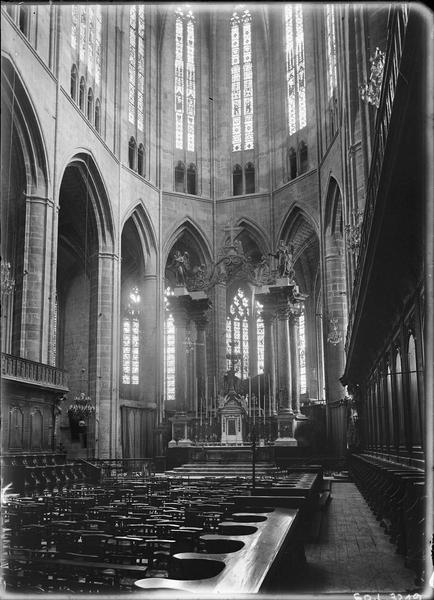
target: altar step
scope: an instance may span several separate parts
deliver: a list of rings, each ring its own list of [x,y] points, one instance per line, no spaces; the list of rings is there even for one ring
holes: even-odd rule
[[[225,462],[223,463],[209,462],[207,463],[187,463],[165,472],[167,476],[190,477],[228,477],[232,478],[241,477],[251,478],[252,474],[252,462]],[[255,473],[256,477],[263,477],[272,476],[279,472],[278,468],[273,464],[265,462],[257,462],[255,466]]]

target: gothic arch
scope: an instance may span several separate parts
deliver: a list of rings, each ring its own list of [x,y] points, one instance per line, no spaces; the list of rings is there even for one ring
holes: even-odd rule
[[[236,222],[236,227],[240,227],[249,234],[249,235],[255,242],[259,250],[263,254],[268,255],[268,252],[270,252],[270,242],[266,233],[262,227],[256,223],[251,219],[247,217],[242,217]]]
[[[290,231],[297,219],[304,218],[311,226],[314,231],[318,235],[319,230],[319,226],[316,220],[313,215],[308,212],[305,207],[301,207],[296,201],[290,207],[287,212],[283,217],[281,221],[281,226],[276,237],[276,243],[281,239],[288,239],[287,236],[289,235]]]
[[[343,208],[343,202],[339,184],[333,176],[330,176],[328,184],[325,204],[324,223],[324,232],[335,235],[342,221],[343,216],[342,212]]]
[[[48,196],[49,184],[49,173],[46,146],[38,118],[29,94],[26,89],[19,74],[12,61],[9,57],[2,55],[1,97],[3,106],[6,110],[2,112],[2,119],[3,135],[13,127],[13,132],[18,138],[24,160],[26,177],[27,193],[32,194],[38,194],[44,197]],[[5,119],[13,119],[12,125],[5,123]]]
[[[77,170],[77,174],[86,187],[90,203],[95,219],[96,232],[98,241],[98,247],[100,252],[113,252],[115,234],[114,221],[106,186],[101,173],[91,152],[82,148],[81,150],[70,158],[67,162],[60,179],[58,194],[60,195],[60,189],[66,173],[69,169],[73,169]]]
[[[201,263],[210,263],[212,256],[211,248],[207,238],[200,226],[193,222],[190,218],[186,218],[172,228],[172,232],[167,235],[167,240],[163,247],[163,264],[166,264],[170,252],[174,245],[181,240],[184,236],[190,237],[196,250]]]
[[[145,259],[146,274],[155,274],[157,261],[156,250],[157,247],[155,231],[151,220],[147,211],[142,202],[134,205],[128,212],[121,225],[122,232],[126,222],[131,218],[137,230],[141,245],[143,256]]]
[[[311,216],[302,208],[295,203],[288,212],[283,222],[276,241],[276,245],[281,239],[288,243],[294,243],[294,255],[296,278],[297,283],[301,286],[302,291],[309,294],[313,293],[316,288],[315,283],[319,267],[320,259],[318,230],[315,222]]]

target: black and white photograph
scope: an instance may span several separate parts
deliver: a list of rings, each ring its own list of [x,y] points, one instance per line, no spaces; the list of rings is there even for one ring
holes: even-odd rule
[[[281,600],[432,600],[434,590],[434,11],[420,2],[189,2],[47,2],[1,2],[1,413],[0,596],[6,600],[70,600],[74,598],[123,600],[267,598]]]

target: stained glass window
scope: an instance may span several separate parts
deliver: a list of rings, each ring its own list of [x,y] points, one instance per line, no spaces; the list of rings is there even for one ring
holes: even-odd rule
[[[336,36],[334,5],[332,4],[326,4],[326,24],[327,46],[327,57],[328,79],[328,94],[329,98],[333,98],[334,91],[337,85],[337,59]]]
[[[130,293],[127,311],[123,319],[122,340],[122,383],[128,385],[135,385],[139,384],[139,343],[140,339],[139,316],[139,308],[141,299],[137,288],[133,288]]]
[[[87,10],[86,6],[80,6],[80,52],[79,56],[81,61],[85,60],[86,47],[87,17]]]
[[[301,4],[287,4],[285,8],[286,57],[287,79],[288,128],[290,136],[291,135],[306,125],[306,106],[305,73],[304,38],[303,19],[303,12]]]
[[[256,324],[257,346],[257,361],[258,373],[264,373],[264,343],[265,339],[264,326],[264,322],[261,313],[263,309],[263,305],[256,301]]]
[[[195,115],[196,93],[195,52],[195,39],[194,16],[190,10],[178,8],[176,12],[175,29],[175,136],[176,149],[184,149],[184,128],[186,123],[187,150],[193,152],[195,148]]]
[[[169,286],[165,291],[165,308],[164,331],[164,396],[166,400],[175,400],[175,325],[173,316],[169,309],[167,300],[168,296],[173,295],[173,291]]]
[[[96,8],[96,24],[95,47],[95,81],[98,86],[101,82],[102,54],[102,19],[101,6],[97,5]]]
[[[87,53],[87,58],[89,73],[93,76],[94,68],[94,58],[95,36],[95,6],[88,6],[88,30]]]
[[[77,49],[78,41],[79,33],[78,35],[79,19],[79,6],[77,5],[73,5],[72,8],[72,17],[71,40],[71,45],[73,49]]]
[[[71,45],[73,49],[79,49],[79,58],[81,64],[87,66],[88,76],[94,77],[95,83],[99,86],[101,81],[102,51],[102,14],[100,5],[92,5],[88,6],[82,5],[72,5],[72,14]]]
[[[145,28],[144,5],[130,5],[129,47],[129,121],[137,126],[140,131],[143,131],[144,125],[144,77],[145,55],[145,45],[144,38]]]
[[[246,379],[249,374],[249,301],[246,297],[242,289],[238,289],[229,308],[229,312],[226,323],[226,347],[228,355],[236,354],[238,359],[235,363],[235,370],[238,376],[242,379]],[[227,358],[227,369],[232,369],[232,357]]]
[[[306,376],[306,359],[305,352],[306,348],[305,337],[305,316],[303,311],[298,320],[298,324],[299,354],[299,367],[300,389],[300,393],[302,394],[306,393],[307,389]]]
[[[248,150],[254,148],[253,101],[253,78],[251,36],[251,23],[252,19],[249,10],[245,9],[241,14],[234,12],[231,21],[231,94],[232,116],[232,151]]]

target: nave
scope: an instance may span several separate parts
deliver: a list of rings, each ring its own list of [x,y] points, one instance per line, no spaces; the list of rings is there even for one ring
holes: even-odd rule
[[[6,2],[1,5],[1,393],[1,478],[3,533],[2,563],[5,592],[17,595],[150,594],[150,587],[202,595],[206,590],[261,593],[387,593],[432,591],[434,378],[433,261],[434,257],[432,15],[417,3],[272,3],[171,5],[167,3],[71,4],[54,1],[36,4]]]
[[[166,594],[267,594],[291,596],[334,593],[345,594],[402,593],[419,599],[421,558],[414,560],[422,541],[407,538],[396,544],[392,523],[387,523],[387,512],[377,506],[382,489],[372,485],[372,474],[362,467],[370,464],[369,458],[360,457],[348,472],[327,473],[318,465],[298,463],[286,469],[275,468],[273,472],[244,476],[206,474],[206,464],[191,464],[190,474],[135,472],[128,473],[111,468],[87,470],[82,466],[58,467],[64,482],[47,483],[49,468],[45,467],[45,483],[26,489],[29,495],[10,493],[4,495],[2,517],[3,565],[2,590],[16,594],[132,594],[147,597],[151,593]],[[408,520],[403,527],[423,521],[421,506],[415,513],[408,499],[397,508]],[[417,484],[417,475],[406,472],[407,479]],[[397,488],[389,490],[396,496]]]

